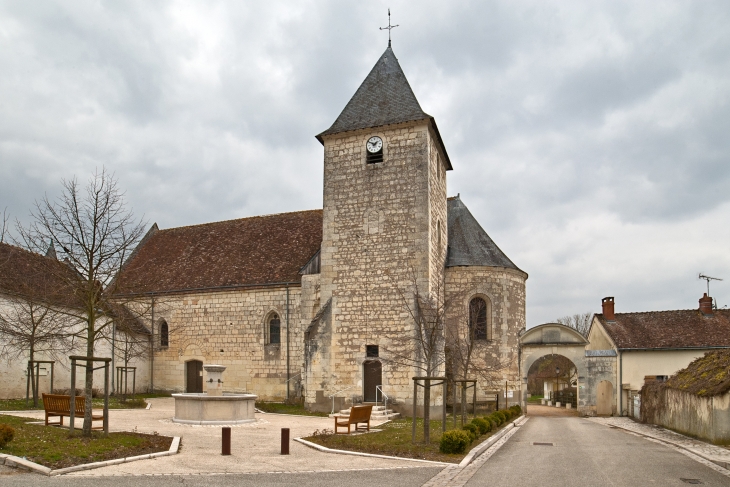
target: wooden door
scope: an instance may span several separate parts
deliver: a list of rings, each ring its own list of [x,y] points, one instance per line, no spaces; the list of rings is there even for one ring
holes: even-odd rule
[[[611,382],[606,380],[599,382],[597,389],[597,415],[612,415],[613,401],[613,386]]]
[[[363,394],[365,402],[375,402],[376,398],[376,386],[382,385],[382,366],[380,361],[365,361],[363,365],[364,385]],[[378,395],[378,399],[381,399]]]
[[[186,392],[191,393],[203,393],[203,361],[193,360],[188,362],[187,361],[186,374]]]

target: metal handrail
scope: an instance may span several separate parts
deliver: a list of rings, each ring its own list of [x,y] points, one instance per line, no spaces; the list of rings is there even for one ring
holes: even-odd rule
[[[383,396],[384,400],[384,409],[387,410],[387,400],[390,398],[383,391],[381,385],[377,385],[376,388],[376,408],[378,404],[378,391]]]
[[[334,414],[334,399],[336,395],[342,392],[352,389],[354,387],[350,387],[336,392],[329,396],[332,400],[332,409],[331,414]]]

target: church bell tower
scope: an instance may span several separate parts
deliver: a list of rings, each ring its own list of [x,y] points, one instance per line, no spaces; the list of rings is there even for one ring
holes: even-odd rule
[[[417,290],[422,295],[443,292],[447,231],[446,171],[451,170],[451,165],[434,119],[422,110],[392,49],[389,45],[331,127],[316,137],[324,146],[323,234],[320,281],[321,303],[328,303],[329,327],[321,327],[316,348],[318,356],[307,369],[307,403],[313,405],[336,393],[352,401],[375,401],[376,387],[398,403],[407,404],[412,396],[412,377],[416,370],[391,361],[397,339],[412,333],[413,323],[404,301],[412,298]]]

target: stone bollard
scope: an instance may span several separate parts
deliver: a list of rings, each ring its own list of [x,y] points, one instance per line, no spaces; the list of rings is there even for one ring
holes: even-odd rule
[[[566,409],[572,409],[572,405],[571,403],[567,403],[566,405]]]
[[[552,406],[552,401],[548,400],[547,402],[547,406]]]
[[[559,408],[560,406],[561,408],[561,401],[560,403],[559,401],[555,403],[555,407]]]
[[[541,405],[546,405],[547,400],[543,398],[542,400],[541,398]]]

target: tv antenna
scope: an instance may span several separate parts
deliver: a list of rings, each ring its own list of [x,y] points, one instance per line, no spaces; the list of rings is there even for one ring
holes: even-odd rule
[[[704,275],[705,274],[700,273],[698,279],[703,279],[707,281],[707,295],[710,296],[709,285],[711,280],[718,281],[722,281],[724,280],[720,278],[716,278]]]
[[[381,27],[378,29],[383,30],[388,30],[389,37],[388,46],[390,49],[391,45],[391,30],[394,28],[398,27],[400,25],[391,25],[391,18],[390,9],[388,9],[388,19],[389,23],[387,27]]]

